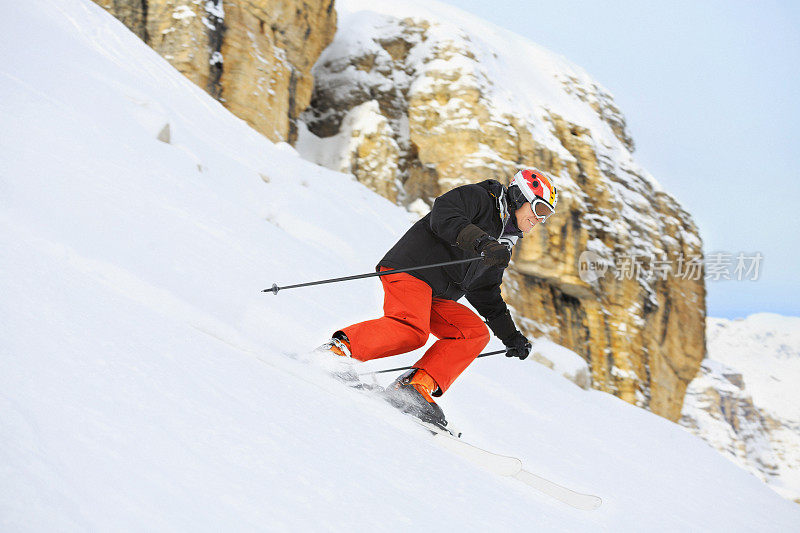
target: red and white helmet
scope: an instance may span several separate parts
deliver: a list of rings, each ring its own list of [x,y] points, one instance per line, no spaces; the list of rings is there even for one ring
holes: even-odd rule
[[[516,173],[511,183],[517,185],[525,197],[529,202],[533,203],[536,198],[543,200],[554,212],[558,197],[557,190],[552,183],[551,179],[542,172],[536,169],[523,169]]]

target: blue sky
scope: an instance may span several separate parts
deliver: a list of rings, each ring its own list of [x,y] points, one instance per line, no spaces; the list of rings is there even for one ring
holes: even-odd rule
[[[721,251],[734,254],[760,252],[764,257],[759,281],[708,281],[708,316],[733,318],[763,311],[800,316],[800,93],[800,2],[744,1],[608,1],[604,2],[508,0],[443,0],[526,37],[580,65],[615,96],[636,142],[636,157],[693,216],[700,228],[706,254]]]

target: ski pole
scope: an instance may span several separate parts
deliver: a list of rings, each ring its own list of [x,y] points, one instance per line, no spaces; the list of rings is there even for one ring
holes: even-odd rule
[[[375,374],[386,373],[396,371],[408,370],[414,368],[410,366],[404,366],[406,367],[401,367],[382,370],[367,372],[359,374],[359,376],[371,375]],[[476,358],[486,357],[489,356],[504,353],[507,351],[505,350],[498,350],[496,351],[483,353],[477,356]]]
[[[275,284],[270,288],[262,290],[261,292],[271,292],[277,296],[278,290],[309,286],[371,277],[407,272],[411,271],[451,265],[465,263],[483,259],[482,254],[481,256],[465,259],[426,265],[370,273],[343,277],[316,281],[280,287]]]

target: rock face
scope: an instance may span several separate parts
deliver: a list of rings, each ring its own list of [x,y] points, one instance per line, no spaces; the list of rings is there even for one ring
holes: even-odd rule
[[[336,27],[336,15],[332,0],[100,0],[93,0],[114,15],[187,77],[212,95],[236,115],[273,141],[294,141],[297,135],[296,119],[309,103],[313,84],[310,70],[320,53],[332,40]]]
[[[552,174],[561,192],[557,214],[523,240],[504,283],[506,300],[513,306],[518,322],[527,334],[543,335],[583,356],[592,370],[592,385],[673,420],[679,418],[686,386],[696,373],[704,354],[705,287],[700,263],[688,278],[678,271],[684,260],[701,257],[701,242],[693,219],[632,158],[633,142],[612,97],[579,68],[528,41],[433,2],[429,13],[378,0],[368,12],[347,12],[346,0],[341,0],[340,31],[314,67],[315,85],[310,107],[302,116],[311,134],[300,151],[305,157],[352,174],[386,197],[419,210],[420,200],[430,205],[434,197],[456,186],[493,177],[505,183],[520,167],[533,165]],[[585,250],[613,268],[599,279],[581,278],[578,259]],[[352,123],[364,120],[365,110],[370,110],[369,135]]]
[[[766,314],[759,314],[735,321],[711,318],[707,319],[708,359],[703,361],[701,371],[688,387],[680,424],[702,438],[732,461],[761,479],[783,496],[800,504],[800,401],[796,386],[800,377],[800,318]]]
[[[705,359],[700,374],[693,380],[688,388],[680,424],[702,438],[728,458],[766,483],[784,497],[800,504],[800,491],[798,485],[800,478],[800,424],[774,414],[755,405],[741,373],[711,359]]]
[[[400,149],[395,139],[387,118],[382,114],[376,101],[372,100],[359,105],[352,109],[341,123],[339,132],[323,140],[316,139],[300,124],[301,131],[307,134],[300,136],[295,147],[309,159],[329,168],[354,175],[359,181],[393,202],[397,201],[398,187],[395,181],[398,171]]]
[[[764,481],[774,478],[777,474],[776,458],[769,437],[769,425],[767,417],[754,405],[751,397],[746,390],[741,373],[711,359],[705,359],[701,367],[701,371],[688,387],[683,416],[679,423],[705,439],[714,447],[738,464],[747,468]]]

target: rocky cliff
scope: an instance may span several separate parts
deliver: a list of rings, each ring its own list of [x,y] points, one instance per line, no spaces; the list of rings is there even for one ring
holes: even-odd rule
[[[679,416],[686,387],[697,371],[704,354],[705,293],[702,266],[695,260],[695,270],[686,275],[684,261],[701,255],[701,242],[693,220],[632,157],[633,143],[623,117],[610,94],[576,66],[522,38],[434,2],[396,4],[380,1],[362,5],[356,0],[340,0],[340,29],[313,69],[315,84],[310,108],[301,116],[309,131],[301,127],[301,153],[319,163],[352,174],[384,196],[417,209],[452,187],[493,177],[505,183],[522,166],[532,165],[552,173],[561,192],[557,215],[523,241],[504,284],[506,300],[512,304],[519,323],[528,334],[546,336],[580,354],[590,364],[593,386],[676,421]],[[599,262],[611,267],[603,277],[581,276],[579,260],[587,250]]]
[[[797,451],[800,447],[800,424],[776,415],[754,404],[752,396],[747,389],[745,380],[740,372],[711,359],[707,359],[702,364],[701,371],[688,387],[680,424],[705,440],[733,462],[756,476],[786,498],[800,503],[800,493],[797,482],[800,478],[800,458]]]
[[[800,405],[796,385],[800,379],[800,318],[766,314],[757,314],[741,320],[707,319],[708,359],[704,360],[700,371],[688,388],[680,424],[702,438],[732,461],[764,481],[777,492],[788,499],[800,503]]]
[[[94,0],[117,17],[190,79],[271,140],[295,142],[298,132],[306,135],[297,145],[305,156],[329,167],[350,173],[383,196],[424,213],[436,196],[455,186],[490,178],[506,181],[521,166],[534,165],[553,174],[562,193],[558,214],[521,243],[504,286],[518,321],[528,335],[546,336],[583,356],[592,370],[592,385],[674,420],[679,417],[686,385],[697,372],[704,350],[704,288],[701,265],[695,264],[694,277],[682,275],[683,260],[699,257],[702,245],[692,219],[632,157],[633,143],[623,117],[609,93],[576,66],[522,38],[435,2],[394,4],[381,0],[363,9],[356,0],[318,0]],[[603,277],[581,276],[579,261],[585,254],[610,268]],[[338,11],[347,15],[333,43]]]
[[[336,13],[330,0],[93,0],[108,10],[181,72],[212,95],[236,115],[273,141],[295,141],[297,116],[307,107],[314,83],[310,71],[321,51],[330,43],[336,28]]]

